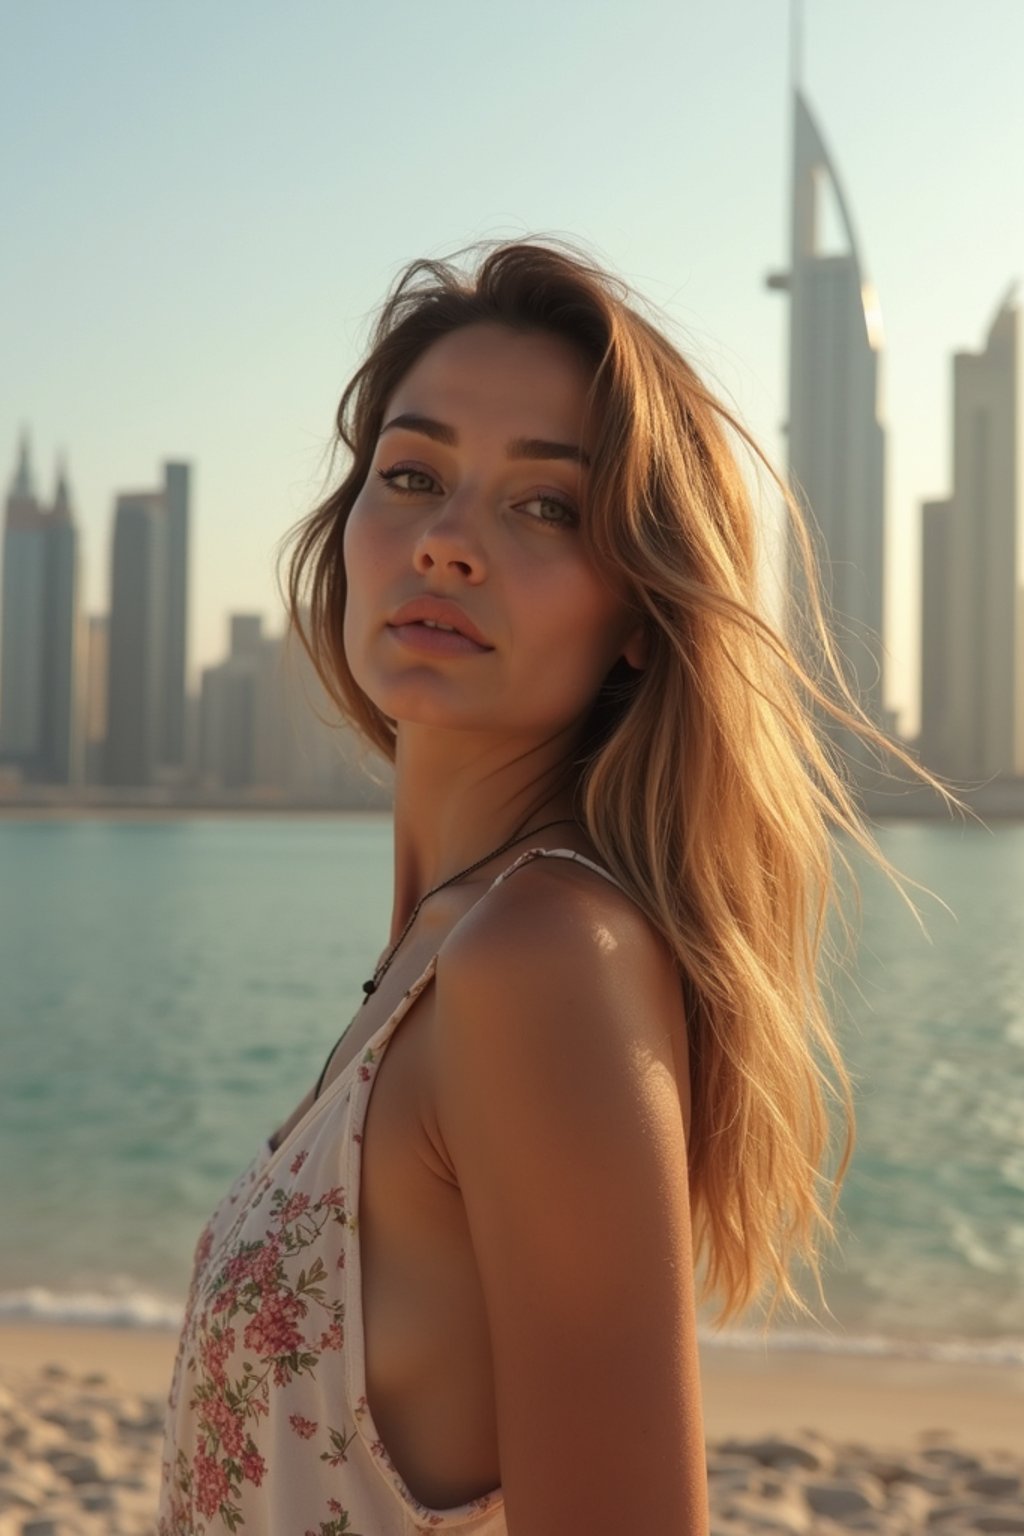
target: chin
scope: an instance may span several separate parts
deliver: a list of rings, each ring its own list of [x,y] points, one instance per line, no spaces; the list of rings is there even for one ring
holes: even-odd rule
[[[524,691],[504,689],[501,699],[458,680],[427,668],[403,670],[399,676],[382,676],[376,669],[351,666],[353,677],[368,700],[389,719],[400,725],[485,733],[522,739],[550,740],[578,727],[590,710],[596,691],[588,688],[551,690],[557,696],[546,699],[538,698],[535,686]]]
[[[359,685],[366,696],[383,714],[400,725],[404,724],[455,729],[483,729],[494,726],[493,719],[485,724],[471,699],[452,699],[451,691],[437,686],[437,680],[405,680],[384,685],[378,684],[369,687],[360,679]]]

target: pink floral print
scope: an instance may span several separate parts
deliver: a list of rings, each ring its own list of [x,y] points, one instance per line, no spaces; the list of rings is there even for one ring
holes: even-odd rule
[[[256,1241],[239,1240],[193,1291],[182,1335],[192,1343],[182,1362],[198,1432],[192,1457],[179,1450],[174,1473],[176,1523],[163,1522],[160,1532],[196,1532],[195,1515],[218,1520],[232,1533],[244,1526],[241,1498],[244,1483],[261,1486],[268,1467],[255,1439],[260,1420],[270,1415],[272,1389],[286,1386],[299,1374],[315,1375],[322,1354],[343,1348],[344,1300],[326,1289],[327,1270],[317,1249],[328,1225],[349,1226],[343,1188],[336,1185],[314,1200],[307,1191],[267,1184],[261,1193],[270,1195],[265,1233]],[[308,1440],[317,1433],[317,1422],[295,1412],[289,1420],[296,1433]],[[210,1260],[213,1243],[208,1229],[197,1247],[197,1272]],[[288,1172],[298,1175],[308,1155],[303,1150],[293,1159]],[[239,1335],[244,1348],[238,1361]]]
[[[386,1038],[378,1049],[368,1047],[350,1074],[360,1093],[333,1094],[340,1124],[313,1157],[310,1143],[277,1157],[267,1149],[231,1188],[199,1238],[168,1403],[168,1425],[157,1536],[218,1536],[224,1532],[277,1536],[259,1491],[269,1490],[276,1468],[291,1487],[308,1489],[319,1507],[313,1523],[298,1528],[315,1536],[374,1536],[434,1529],[455,1517],[466,1536],[505,1533],[499,1491],[456,1511],[438,1512],[419,1503],[405,1487],[372,1423],[364,1393],[349,1412],[344,1402],[348,1247],[358,1227],[342,1181],[318,1176],[322,1155],[333,1173],[349,1163],[358,1178],[362,1118]],[[489,1512],[500,1522],[481,1525],[473,1516]],[[359,1452],[359,1479],[346,1496]]]

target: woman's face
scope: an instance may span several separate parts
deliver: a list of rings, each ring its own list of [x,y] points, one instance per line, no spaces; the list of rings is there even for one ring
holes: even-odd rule
[[[371,468],[347,521],[343,546],[348,589],[344,626],[345,653],[356,682],[387,717],[402,722],[545,738],[582,722],[612,664],[624,653],[634,666],[642,663],[640,626],[590,562],[580,530],[586,511],[587,455],[594,450],[582,437],[589,368],[564,339],[543,332],[519,333],[498,324],[480,322],[436,341],[414,364],[388,401]],[[470,632],[449,634],[428,621]]]

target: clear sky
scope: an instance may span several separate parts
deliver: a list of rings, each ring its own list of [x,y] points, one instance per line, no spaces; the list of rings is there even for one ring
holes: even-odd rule
[[[360,354],[372,310],[406,260],[447,253],[475,238],[545,233],[574,237],[670,314],[697,365],[727,393],[777,462],[784,462],[785,297],[765,291],[765,273],[786,266],[790,138],[788,0],[520,0],[504,7],[473,0],[173,0],[1,0],[0,321],[0,471],[10,480],[21,426],[29,426],[38,489],[50,497],[63,450],[82,534],[85,602],[92,612],[106,608],[111,515],[116,492],[156,486],[163,458],[185,458],[195,465],[191,644],[193,671],[223,654],[228,611],[260,611],[281,627],[273,574],[276,541],[321,493],[337,398]],[[878,287],[886,333],[884,396],[889,429],[889,699],[916,725],[919,502],[948,490],[951,352],[979,348],[997,304],[1024,261],[1024,2],[1005,0],[805,0],[803,78],[851,205],[867,275]]]

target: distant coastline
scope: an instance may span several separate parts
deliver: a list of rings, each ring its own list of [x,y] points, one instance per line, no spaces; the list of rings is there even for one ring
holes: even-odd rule
[[[154,791],[74,794],[65,790],[21,787],[16,794],[0,794],[0,820],[69,820],[152,821],[197,818],[380,818],[392,814],[381,787],[368,782],[365,802],[341,804],[328,801],[289,801],[273,798],[191,797],[180,792]],[[883,789],[878,783],[860,788],[859,802],[870,821],[961,821],[958,813],[952,812],[936,792],[927,786],[891,780]],[[982,823],[1024,820],[1024,778],[995,780],[973,788],[949,786]]]
[[[233,819],[313,819],[378,820],[391,814],[386,808],[346,807],[323,805],[233,802],[216,804],[184,802],[170,804],[99,803],[78,801],[58,802],[0,801],[0,821],[143,821],[147,822],[218,818]]]

